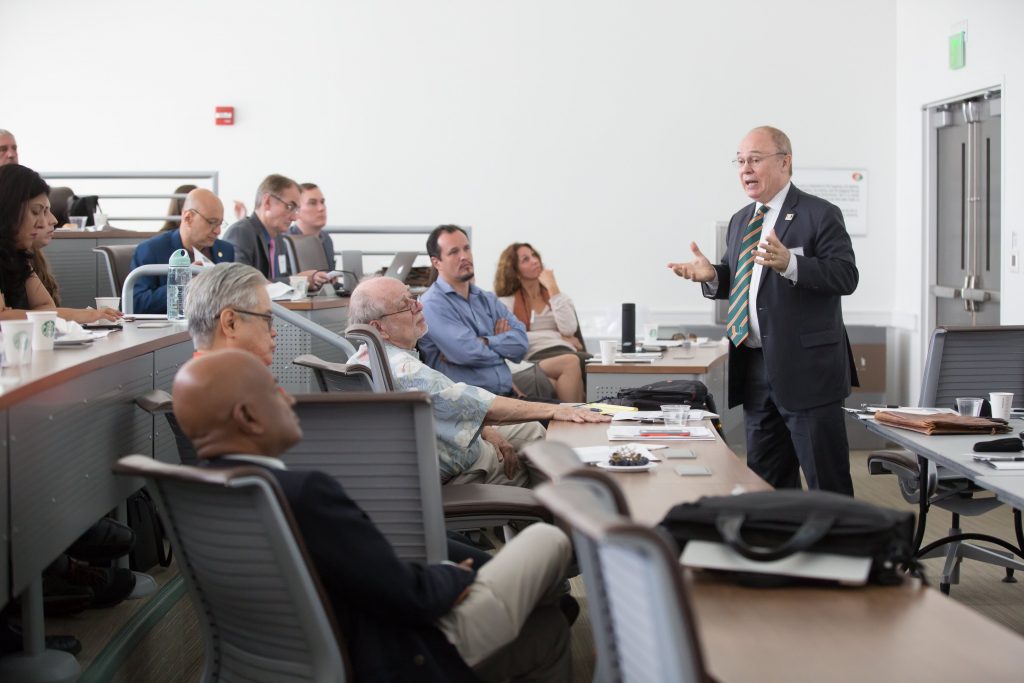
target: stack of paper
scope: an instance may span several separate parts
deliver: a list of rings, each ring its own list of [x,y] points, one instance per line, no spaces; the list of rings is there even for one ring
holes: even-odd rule
[[[672,427],[660,426],[613,426],[608,429],[607,435],[609,441],[657,440],[715,440],[714,436],[708,428],[703,426]]]
[[[663,423],[663,413],[660,411],[636,411],[636,412],[617,414],[613,416],[613,422],[624,421],[633,421],[644,422]],[[702,420],[708,418],[718,418],[718,414],[703,410],[690,410],[688,420]]]

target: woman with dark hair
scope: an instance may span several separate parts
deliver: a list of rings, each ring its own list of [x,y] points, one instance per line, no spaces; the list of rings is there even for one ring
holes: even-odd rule
[[[33,244],[32,261],[33,270],[53,299],[59,317],[83,324],[89,324],[104,320],[112,322],[117,321],[122,317],[121,313],[115,309],[107,307],[96,309],[91,308],[81,309],[64,308],[60,307],[60,287],[50,268],[48,260],[42,250],[52,241],[55,224],[51,224],[36,234]]]
[[[56,308],[54,300],[33,267],[33,251],[36,239],[40,233],[51,230],[57,221],[50,210],[48,185],[35,171],[16,164],[0,166],[0,319],[24,318],[25,310],[44,310]],[[100,311],[73,309],[61,309],[57,312],[63,317],[81,322],[93,322],[101,318],[117,317],[118,313],[107,309]]]
[[[583,383],[584,361],[592,356],[584,351],[578,335],[578,322],[576,312],[569,297],[561,292],[552,270],[545,269],[539,254],[529,243],[514,243],[501,252],[495,277],[494,290],[499,299],[526,326],[529,346],[526,359],[537,363],[554,384],[559,398],[566,401],[581,401],[584,397]],[[567,398],[571,395],[579,398]]]
[[[181,216],[185,199],[184,195],[186,195],[193,190],[198,188],[193,184],[186,184],[178,186],[173,193],[183,195],[182,197],[175,197],[171,199],[168,209],[167,216]],[[180,221],[167,220],[160,229],[159,232],[171,231],[180,227]]]

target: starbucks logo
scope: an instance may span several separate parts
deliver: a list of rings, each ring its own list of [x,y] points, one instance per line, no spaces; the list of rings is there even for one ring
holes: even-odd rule
[[[43,321],[42,329],[42,333],[44,337],[51,338],[55,336],[56,332],[56,326],[54,321],[50,320]]]

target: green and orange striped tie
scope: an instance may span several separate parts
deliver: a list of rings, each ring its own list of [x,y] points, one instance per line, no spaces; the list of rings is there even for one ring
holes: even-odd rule
[[[747,225],[747,232],[741,242],[741,247],[736,270],[733,276],[729,299],[727,332],[730,339],[735,346],[739,347],[749,335],[749,292],[754,262],[755,250],[760,238],[764,216],[770,208],[763,204]]]

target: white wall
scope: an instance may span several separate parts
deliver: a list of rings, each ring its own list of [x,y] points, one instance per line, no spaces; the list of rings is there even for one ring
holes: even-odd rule
[[[1019,35],[1024,23],[1024,3],[1013,0],[900,0],[898,7],[897,71],[898,75],[897,102],[898,188],[896,252],[900,255],[894,290],[895,315],[918,320],[905,350],[906,384],[915,398],[920,381],[920,368],[931,329],[925,329],[927,293],[926,234],[924,208],[924,127],[922,105],[995,86],[1002,87],[1002,171],[1003,205],[1001,289],[1001,324],[1024,324],[1024,275],[1009,272],[1009,256],[1012,234],[1016,232],[1019,245],[1024,238],[1024,229],[1012,220],[1011,210],[1018,199],[1014,190],[1024,185],[1024,171],[1013,161],[1024,157],[1024,93],[1024,50]],[[968,28],[966,67],[955,72],[948,69],[947,40],[953,25],[966,20]]]
[[[498,252],[513,239],[534,241],[594,329],[599,313],[631,299],[660,321],[710,320],[710,304],[663,267],[667,261],[687,258],[690,239],[714,251],[713,225],[747,203],[729,162],[743,133],[762,122],[780,126],[793,138],[796,166],[865,168],[870,174],[869,236],[853,238],[862,275],[859,290],[845,302],[850,322],[892,323],[892,275],[899,261],[892,247],[896,226],[896,5],[890,0],[859,1],[856,11],[822,2],[779,0],[766,13],[764,2],[583,1],[385,0],[350,2],[179,2],[5,0],[0,7],[0,74],[6,90],[0,101],[0,126],[17,132],[23,163],[44,170],[130,170],[219,169],[223,197],[250,200],[258,181],[270,171],[320,183],[328,196],[331,224],[430,224],[454,222],[473,224],[479,283],[490,284]],[[236,106],[237,126],[214,127],[213,108],[219,104]],[[59,15],[68,38],[47,34]],[[56,87],[65,71],[67,91]]]

